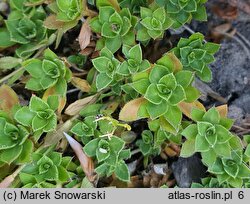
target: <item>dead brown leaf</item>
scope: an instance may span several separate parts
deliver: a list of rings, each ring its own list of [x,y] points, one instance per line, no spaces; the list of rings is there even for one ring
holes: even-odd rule
[[[84,153],[83,148],[80,143],[79,143],[73,138],[66,133],[64,131],[64,134],[69,143],[71,147],[74,151],[76,155],[80,162],[82,168],[86,176],[90,182],[94,182],[95,179],[94,166],[93,160]]]
[[[72,116],[77,115],[83,107],[84,107],[97,97],[98,94],[96,94],[82,99],[80,99],[69,105],[65,111],[65,114]]]
[[[91,88],[91,87],[88,82],[87,80],[82,79],[78,77],[72,77],[71,82],[75,87],[79,89],[83,92],[87,92],[86,93],[90,92]]]
[[[79,42],[79,43],[81,50],[84,50],[90,43],[91,36],[92,34],[88,21],[86,20],[82,25],[80,33],[78,38]]]

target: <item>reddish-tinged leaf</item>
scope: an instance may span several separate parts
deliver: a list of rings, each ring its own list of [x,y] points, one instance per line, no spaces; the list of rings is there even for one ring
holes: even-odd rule
[[[193,108],[197,108],[202,110],[205,111],[206,111],[205,107],[198,101],[196,101],[191,103],[181,102],[179,103],[178,106],[182,112],[184,114],[188,117],[191,118],[191,112]]]
[[[7,85],[6,86],[5,84],[0,87],[0,109],[5,110],[3,111],[9,112],[12,108],[15,105],[19,104],[19,100],[17,95],[13,89]]]
[[[228,113],[228,107],[226,103],[225,105],[223,105],[215,107],[219,113],[221,117],[226,118]]]
[[[138,116],[138,112],[141,105],[143,103],[146,101],[144,98],[138,98],[136,99],[135,99],[131,101],[130,101],[126,104],[125,105],[120,112],[119,116],[119,120],[130,122],[130,121],[134,121],[139,119]]]

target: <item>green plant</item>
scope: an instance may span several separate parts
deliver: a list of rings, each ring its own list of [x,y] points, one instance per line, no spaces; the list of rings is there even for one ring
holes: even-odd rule
[[[119,78],[117,75],[117,70],[120,64],[120,61],[115,58],[110,50],[106,48],[103,48],[100,53],[100,57],[98,57],[92,60],[93,65],[95,68],[99,73],[96,78],[96,86],[98,90],[101,90],[107,87],[107,86],[115,84],[119,79]]]
[[[153,6],[150,8],[141,7],[140,11],[141,19],[139,27],[138,25],[137,40],[138,40],[142,42],[146,42],[152,38],[154,39],[158,38],[162,38],[165,31],[166,30],[171,26],[173,22],[172,21],[167,15],[165,10],[164,7],[157,7]]]
[[[215,163],[212,165],[208,167],[208,171],[212,173],[216,174],[219,182],[219,184],[225,183],[230,185],[234,187],[241,187],[243,184],[243,179],[245,179],[249,178],[250,172],[250,170],[248,166],[244,161],[241,151],[233,151],[230,157],[217,158]]]
[[[220,117],[219,112],[214,108],[210,108],[206,113],[202,111],[197,109],[193,109],[191,116],[193,120],[197,122],[197,124],[193,124],[189,125],[186,129],[184,129],[182,133],[187,139],[182,148],[182,153],[181,155],[186,157],[191,155],[196,152],[201,152],[203,162],[209,166],[213,164],[216,160],[218,156],[221,157],[230,157],[232,148],[230,142],[231,139],[235,137],[230,133],[229,129],[231,128],[232,122],[230,119],[222,118]]]
[[[123,52],[126,58],[127,59],[123,62],[121,64],[118,68],[117,73],[121,75],[126,76],[132,75],[138,72],[142,72],[150,68],[150,64],[148,60],[143,60],[142,57],[142,51],[140,45],[136,45],[132,47],[124,46],[123,48]]]
[[[135,35],[133,31],[135,25],[137,21],[136,17],[131,15],[131,14],[129,10],[130,9],[124,8],[119,12],[110,6],[103,6],[99,7],[99,13],[98,17],[91,19],[90,24],[91,28],[94,32],[99,33],[103,36],[102,37],[98,42],[98,46],[96,48],[101,49],[105,46],[113,53],[117,51],[123,44],[127,45],[131,45],[130,46],[135,44]]]
[[[143,7],[147,6],[147,2],[148,4],[147,0],[118,0],[119,4],[121,8],[129,8],[131,12],[131,13],[135,13],[136,14],[140,12],[140,7],[142,7],[143,5]]]
[[[42,7],[40,7],[26,15],[22,13],[16,13],[18,14],[11,16],[11,14],[5,22],[7,28],[10,36],[10,41],[21,45],[16,51],[17,55],[22,58],[26,58],[33,54],[34,51],[44,46],[48,43],[47,34],[47,30],[43,25],[43,20],[44,20],[46,16],[45,12]]]
[[[206,10],[204,4],[208,1],[206,0],[156,0],[156,2],[160,5],[165,6],[166,10],[166,11],[174,21],[174,23],[172,27],[176,29],[180,27],[186,23],[189,22],[193,19],[201,21],[206,21],[207,17]]]
[[[123,150],[125,143],[125,142],[119,138],[115,136],[111,136],[111,138],[109,139],[96,138],[85,145],[84,150],[87,155],[91,157],[96,157],[99,165],[95,170],[100,176],[109,176],[114,173],[120,180],[124,181],[128,181],[130,180],[130,176],[128,168],[125,162],[124,163],[124,159],[128,159],[130,156],[130,150],[128,149]]]
[[[80,19],[83,7],[82,7],[83,5],[82,0],[56,0],[55,11],[56,9],[57,20],[60,21],[66,22],[79,20]]]
[[[54,181],[60,185],[63,183],[68,182],[69,180],[74,174],[68,170],[72,170],[71,171],[75,169],[74,165],[72,163],[72,158],[68,157],[62,157],[62,154],[61,154],[57,152],[51,152],[47,154],[37,153],[33,153],[32,158],[32,162],[24,167],[24,168],[20,174],[20,177],[21,181],[26,188],[43,187],[55,187],[57,186],[50,182]]]
[[[164,115],[170,122],[174,119],[168,118],[169,112],[175,112],[176,115],[181,113],[177,106],[181,101],[191,102],[195,100],[199,97],[199,93],[196,89],[192,87],[192,83],[194,76],[192,72],[183,70],[180,71],[174,70],[176,62],[173,61],[172,56],[166,55],[157,61],[157,62],[150,71],[150,73],[146,72],[138,73],[133,76],[133,83],[130,85],[148,101],[144,104],[142,108],[147,110],[143,110],[142,113],[146,116],[148,115],[152,119],[156,119],[156,118]]]
[[[0,166],[1,166],[6,163],[10,165],[12,163],[18,164],[22,164],[30,161],[30,157],[33,150],[33,143],[28,139],[29,135],[29,131],[24,127],[21,125],[16,125],[7,119],[2,117],[0,117],[0,133],[1,131],[0,138]]]
[[[49,88],[55,88],[55,94],[66,95],[67,88],[67,84],[71,79],[71,72],[66,66],[63,61],[60,60],[56,54],[49,49],[44,50],[44,58],[43,60],[35,59],[31,59],[24,62],[23,61],[23,65],[25,69],[31,76],[31,78],[27,81],[26,86],[26,88],[34,91],[38,91],[45,90]]]
[[[46,102],[38,97],[34,96],[32,96],[30,100],[29,106],[25,106],[20,108],[15,114],[15,120],[24,126],[29,127],[31,127],[34,132],[47,132],[51,131],[55,129],[57,125],[57,117],[55,113],[55,111],[58,107],[59,104],[57,96],[50,96]]]
[[[175,54],[180,60],[183,65],[184,69],[195,71],[196,75],[202,80],[206,82],[210,82],[212,79],[212,75],[211,71],[207,65],[211,63],[215,60],[213,55],[219,50],[220,46],[218,44],[207,42],[209,43],[203,43],[204,39],[204,36],[200,33],[196,33],[192,35],[187,39],[183,38],[182,37],[177,45],[177,47],[172,50]]]
[[[217,178],[211,177],[205,177],[207,178],[203,178],[201,181],[201,183],[192,183],[191,188],[229,188],[231,187],[227,184],[226,183],[220,184]]]

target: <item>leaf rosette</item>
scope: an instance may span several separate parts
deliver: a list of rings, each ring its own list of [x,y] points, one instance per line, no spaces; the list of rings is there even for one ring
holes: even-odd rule
[[[80,17],[82,12],[83,6],[82,6],[83,4],[81,0],[56,0],[57,12],[57,20],[61,21],[66,22],[72,21],[79,20]]]
[[[197,124],[193,124],[189,125],[186,129],[184,129],[182,133],[187,139],[184,143],[182,149],[182,156],[191,156],[195,152],[201,152],[202,157],[202,161],[208,166],[214,163],[217,157],[230,157],[232,148],[232,146],[239,146],[234,144],[236,142],[235,137],[229,130],[232,125],[232,120],[225,118],[221,118],[218,111],[214,107],[205,112],[197,109],[193,109],[191,116],[194,121],[197,121]]]
[[[35,48],[39,49],[40,47],[37,45],[42,44],[40,45],[47,43],[47,30],[43,25],[43,20],[44,20],[46,16],[45,12],[42,7],[40,7],[35,10],[30,12],[28,15],[24,15],[23,13],[17,10],[17,14],[12,16],[11,14],[5,22],[5,23],[10,36],[10,40],[13,42],[22,45],[16,50],[16,54],[20,57],[24,58],[28,57],[36,50]],[[18,14],[18,12],[20,12],[20,14]]]
[[[70,160],[66,157],[62,157],[62,154],[57,152],[51,152],[47,154],[37,153],[33,153],[32,157],[32,161],[31,163],[26,165],[22,171],[20,175],[21,175],[21,180],[25,185],[30,187],[43,186],[53,186],[53,184],[48,182],[54,181],[59,182],[64,182],[68,181],[71,175],[68,171],[68,166],[71,160],[70,158]]]
[[[153,38],[153,39],[162,38],[165,31],[166,30],[171,26],[173,22],[169,16],[168,18],[168,16],[164,8],[165,7],[153,8],[149,8],[141,7],[140,13],[141,15],[141,19],[140,24],[137,29],[138,30],[137,35],[137,40],[142,41],[140,42],[145,42]]]
[[[118,68],[117,73],[124,76],[129,76],[134,74],[138,72],[142,72],[150,68],[151,65],[150,64],[148,60],[143,60],[142,57],[142,52],[141,47],[139,44],[132,47],[124,46],[123,49],[123,54],[125,55],[126,59],[125,61],[121,63],[121,64]]]
[[[58,98],[57,96],[50,96],[48,99],[47,103],[41,99],[35,96],[32,96],[30,102],[29,107],[25,106],[19,109],[15,114],[15,120],[19,122],[21,124],[28,127],[31,127],[34,132],[38,131],[42,133],[43,132],[49,132],[55,129],[57,125],[57,117],[55,113],[55,111],[59,105]]]
[[[104,6],[99,8],[99,16],[94,18],[90,20],[90,25],[93,31],[97,33],[101,33],[102,37],[103,38],[98,41],[99,47],[98,46],[96,47],[100,49],[106,46],[113,53],[117,51],[122,45],[123,44],[130,45],[134,45],[135,43],[135,35],[133,31],[133,29],[138,19],[134,16],[132,16],[128,8],[124,8],[119,12],[118,12],[113,8],[109,6]]]
[[[133,81],[131,85],[134,89],[144,97],[148,101],[141,107],[141,111],[138,112],[144,117],[148,115],[151,119],[155,119],[163,115],[168,115],[172,112],[176,112],[178,116],[182,114],[177,106],[180,102],[184,101],[191,102],[195,100],[199,97],[199,92],[192,86],[192,82],[194,78],[192,71],[180,70],[173,73],[176,63],[173,59],[173,55],[166,55],[157,61],[157,62],[150,71],[151,72],[146,71],[141,73],[138,73],[133,76]]]
[[[117,70],[120,64],[120,61],[116,59],[112,53],[109,49],[105,47],[105,48],[102,49],[100,53],[100,57],[98,57],[92,60],[93,65],[95,68],[99,73],[96,78],[96,86],[98,90],[101,90],[105,88],[110,85],[115,84],[119,79],[118,75],[117,74]]]
[[[87,144],[85,146],[83,149],[86,154],[91,157],[96,157],[99,165],[98,166],[95,170],[99,176],[109,176],[115,173],[115,174],[120,180],[125,181],[129,181],[130,177],[127,165],[124,161],[124,159],[128,159],[130,156],[130,151],[131,150],[127,149],[124,150],[125,142],[121,139],[116,136],[113,136],[109,139],[101,139],[100,137],[92,140]]]
[[[216,174],[220,185],[224,183],[236,188],[238,188],[242,187],[244,179],[248,179],[250,174],[250,170],[247,164],[244,162],[242,152],[240,151],[233,151],[231,155],[231,157],[224,157],[222,158],[218,157],[213,165],[209,166],[208,171],[212,173]]]
[[[215,61],[214,55],[218,50],[221,47],[217,44],[208,42],[209,43],[203,43],[204,37],[201,33],[196,33],[192,35],[187,39],[185,38],[181,38],[176,48],[173,49],[175,55],[179,58],[182,63],[184,68],[190,70],[195,71],[196,75],[202,80],[206,82],[210,82],[212,78],[212,74],[210,68],[207,66],[211,63]]]
[[[157,3],[162,6],[165,6],[166,10],[166,11],[174,21],[174,24],[171,26],[176,29],[180,27],[186,23],[191,21],[193,17],[193,19],[201,21],[206,21],[207,19],[206,9],[204,4],[205,4],[207,0],[163,0],[156,0]]]
[[[49,49],[46,49],[44,53],[44,58],[43,60],[35,59],[31,59],[24,62],[23,65],[25,69],[31,76],[31,78],[27,81],[26,86],[26,88],[35,91],[47,90],[47,89],[52,87],[55,88],[55,92],[56,94],[65,95],[66,93],[67,87],[67,83],[70,81],[71,77],[71,72],[68,67],[64,64],[64,62],[59,59],[58,56]]]
[[[13,163],[20,164],[30,161],[30,157],[33,150],[33,144],[28,138],[30,134],[26,128],[20,125],[15,125],[9,122],[4,118],[0,116],[0,133],[1,131],[0,138],[0,166],[6,163],[9,164]]]

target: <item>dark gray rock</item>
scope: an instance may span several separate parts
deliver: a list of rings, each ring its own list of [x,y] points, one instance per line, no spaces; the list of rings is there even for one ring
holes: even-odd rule
[[[197,154],[196,154],[191,157],[187,158],[178,157],[180,158],[175,162],[174,161],[171,167],[178,186],[178,187],[185,188],[189,188],[193,181],[194,182],[200,182],[201,178],[205,177],[206,171],[207,170],[205,166],[202,164],[201,160],[198,156]]]

